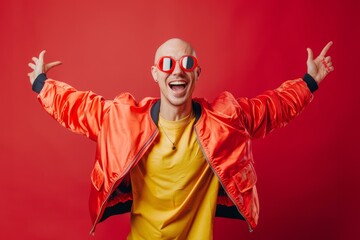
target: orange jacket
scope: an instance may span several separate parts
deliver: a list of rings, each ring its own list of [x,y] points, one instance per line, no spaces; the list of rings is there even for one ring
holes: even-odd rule
[[[155,98],[146,98],[137,103],[129,93],[124,93],[109,101],[89,91],[78,91],[65,83],[47,79],[38,97],[45,110],[60,123],[67,128],[77,133],[83,134],[97,142],[97,147],[95,164],[91,174],[92,187],[90,195],[89,207],[93,225],[91,233],[95,231],[96,224],[112,215],[130,211],[132,202],[130,171],[142,157],[146,151],[151,150],[152,145],[158,136],[157,124],[158,120],[160,101]],[[228,92],[222,93],[211,103],[202,98],[193,98],[193,106],[196,118],[194,129],[205,158],[218,178],[221,184],[218,198],[216,216],[246,219],[250,230],[257,225],[259,213],[259,205],[257,191],[255,186],[257,179],[253,164],[253,158],[251,148],[251,139],[263,137],[272,130],[283,126],[302,111],[305,106],[312,100],[312,94],[303,79],[285,81],[279,88],[264,93],[254,98],[235,98]]]

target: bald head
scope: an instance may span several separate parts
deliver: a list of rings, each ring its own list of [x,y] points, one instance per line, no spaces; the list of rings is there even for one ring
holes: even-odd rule
[[[196,56],[195,52],[192,46],[187,42],[181,39],[177,38],[172,38],[163,43],[157,50],[155,56],[155,64],[161,56],[169,56],[176,57],[177,59],[184,55],[192,55]]]

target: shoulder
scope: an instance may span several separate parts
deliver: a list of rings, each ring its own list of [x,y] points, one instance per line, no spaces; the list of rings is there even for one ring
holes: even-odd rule
[[[142,99],[138,101],[132,94],[128,92],[118,94],[112,102],[111,100],[113,107],[114,107],[118,109],[128,109],[132,112],[136,113],[137,112],[146,111],[152,107],[159,99],[157,98],[151,97],[147,97]]]
[[[147,97],[140,100],[141,101],[136,100],[136,99],[131,93],[127,92],[124,92],[119,94],[115,97],[114,102],[131,105],[135,105],[138,106],[150,104],[157,101],[159,99],[157,98],[151,97]]]
[[[207,99],[203,98],[195,98],[194,101],[199,103],[202,107],[203,111],[215,117],[216,116],[220,117],[231,118],[232,119],[237,118],[238,114],[239,114],[240,106],[237,100],[233,95],[232,93],[225,91],[224,91],[215,97],[212,101],[208,101]]]
[[[219,94],[211,101],[210,101],[205,98],[194,98],[194,101],[197,102],[202,105],[202,107],[210,110],[217,111],[221,111],[230,106],[238,105],[238,103],[236,99],[233,95],[233,94],[227,91],[224,91]]]

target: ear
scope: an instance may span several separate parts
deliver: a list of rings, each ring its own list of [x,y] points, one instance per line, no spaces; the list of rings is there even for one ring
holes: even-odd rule
[[[156,67],[154,66],[152,66],[151,69],[151,73],[153,78],[155,82],[158,82],[158,72]]]
[[[200,76],[201,72],[201,68],[199,65],[196,70],[196,79],[198,80]]]

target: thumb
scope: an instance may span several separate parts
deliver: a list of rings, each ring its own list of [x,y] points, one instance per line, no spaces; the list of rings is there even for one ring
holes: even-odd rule
[[[62,64],[62,62],[60,61],[56,61],[54,62],[53,62],[46,64],[45,69],[46,72],[50,70],[50,69],[54,67]]]
[[[313,61],[313,53],[311,49],[309,48],[307,48],[308,56],[307,62]]]

